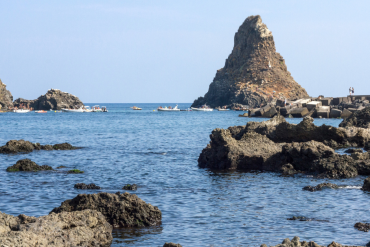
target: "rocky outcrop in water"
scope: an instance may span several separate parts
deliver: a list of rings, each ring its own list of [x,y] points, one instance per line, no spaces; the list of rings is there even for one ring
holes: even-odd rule
[[[341,122],[339,126],[342,127],[353,127],[370,128],[370,107],[367,107],[363,109],[354,113],[349,117],[345,119]]]
[[[179,244],[177,244],[170,242],[171,243],[166,243],[162,246],[165,247],[183,247]]]
[[[370,191],[370,177],[369,177],[367,178],[366,178],[362,187],[362,190],[366,191]]]
[[[53,170],[51,166],[45,165],[40,166],[38,165],[34,162],[29,159],[24,159],[17,161],[14,165],[7,168],[6,171],[9,172],[28,171],[40,171],[49,170]]]
[[[96,210],[100,212],[106,217],[107,221],[115,227],[138,227],[160,225],[161,223],[161,211],[156,207],[148,203],[146,203],[136,195],[127,193],[122,194],[118,192],[115,194],[108,193],[88,194],[81,194],[71,200],[67,200],[62,203],[60,207],[54,208],[50,213],[54,213],[78,211],[88,209]]]
[[[74,188],[79,189],[100,189],[102,188],[98,186],[93,183],[90,184],[78,183],[74,185]]]
[[[199,106],[205,104],[215,107],[237,104],[248,105],[251,107],[258,107],[262,104],[265,105],[269,99],[270,95],[279,96],[294,100],[300,98],[308,97],[307,93],[293,78],[289,72],[283,58],[276,50],[274,40],[271,32],[262,21],[261,16],[249,16],[240,27],[234,38],[234,48],[225,63],[224,68],[219,69],[205,96],[195,100],[192,106]]]
[[[93,246],[106,247],[110,246],[113,239],[112,234],[112,226],[106,221],[104,216],[99,212],[91,210],[84,210],[76,212],[63,212],[59,214],[51,214],[46,216],[42,216],[37,218],[24,215],[14,216],[5,214],[0,212],[0,246],[9,246],[7,247],[24,246],[30,247],[43,246],[57,247],[64,246]]]
[[[11,93],[6,89],[6,85],[0,80],[0,109],[5,109],[13,107],[13,97]]]
[[[63,108],[78,108],[84,105],[79,99],[79,98],[69,93],[63,92],[57,89],[49,89],[45,95],[41,95],[38,99],[32,100],[28,100],[21,98],[16,99],[13,103],[15,107],[22,107],[20,106],[31,107],[37,110],[60,110]]]
[[[137,185],[135,184],[127,184],[121,189],[126,190],[137,190]]]
[[[50,145],[40,145],[40,143],[33,143],[28,141],[22,140],[11,140],[6,143],[6,145],[0,147],[0,153],[6,154],[25,153],[31,152],[35,150],[72,150],[79,149],[79,147],[75,147],[68,143],[56,144],[54,146]]]
[[[357,230],[367,232],[370,230],[370,224],[368,223],[363,223],[359,222],[354,225],[354,226]]]
[[[212,131],[210,144],[202,151],[198,160],[199,167],[221,170],[249,170],[278,171],[287,174],[293,174],[298,172],[302,172],[314,174],[320,177],[337,178],[355,177],[359,174],[366,175],[370,174],[370,161],[365,152],[363,159],[355,159],[347,155],[341,155],[335,152],[333,148],[337,148],[351,145],[354,146],[362,146],[370,136],[370,130],[361,128],[337,128],[325,125],[319,126],[314,126],[312,118],[306,118],[299,124],[289,124],[282,116],[277,116],[265,122],[248,122],[246,126],[231,127],[227,129],[216,129]]]
[[[329,183],[322,183],[316,186],[307,186],[303,188],[303,190],[307,190],[313,192],[323,190],[324,188],[337,189],[339,188],[339,186],[335,184]]]
[[[304,241],[301,242],[299,237],[295,236],[291,241],[289,238],[284,239],[282,243],[275,246],[269,246],[272,247],[325,247],[325,246],[320,245],[312,241],[308,242]],[[326,247],[360,247],[361,246],[348,246],[342,245],[338,243],[334,242],[333,242]],[[269,247],[265,244],[263,244],[259,247]]]

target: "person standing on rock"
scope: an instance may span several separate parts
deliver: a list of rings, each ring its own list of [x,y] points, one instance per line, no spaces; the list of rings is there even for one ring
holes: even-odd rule
[[[354,88],[352,86],[352,95],[354,95]]]
[[[349,91],[350,97],[352,94],[352,86],[351,88],[350,86]]]

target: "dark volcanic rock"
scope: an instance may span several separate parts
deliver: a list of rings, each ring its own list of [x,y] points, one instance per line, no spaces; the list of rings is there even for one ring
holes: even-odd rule
[[[365,179],[364,182],[363,187],[362,185],[362,190],[366,191],[370,191],[370,177],[369,177]]]
[[[57,247],[64,246],[87,246],[106,247],[110,246],[113,239],[112,234],[112,227],[101,213],[93,210],[84,210],[77,212],[63,212],[59,214],[51,214],[46,216],[42,216],[37,218],[24,215],[20,215],[17,217],[0,212],[0,246],[34,246],[32,247],[41,246]]]
[[[180,244],[176,244],[171,242],[169,243],[166,242],[163,246],[164,247],[182,247]]]
[[[87,184],[87,185],[83,183],[78,183],[74,185],[74,188],[79,189],[100,189],[102,188],[92,183],[91,184]]]
[[[316,186],[307,186],[303,188],[303,190],[307,190],[313,192],[321,190],[325,188],[338,189],[339,187],[338,185],[330,183],[322,183]]]
[[[240,27],[234,38],[234,48],[225,63],[224,68],[219,69],[205,96],[195,100],[192,106],[197,106],[207,104],[213,107],[238,104],[247,105],[251,107],[258,107],[262,104],[265,105],[268,101],[269,96],[275,91],[283,97],[294,100],[296,99],[308,97],[307,92],[296,82],[288,71],[284,59],[276,50],[274,40],[271,32],[262,21],[261,16],[249,16]]]
[[[0,80],[0,109],[5,109],[13,107],[13,97],[11,93],[6,89],[6,85]]]
[[[22,153],[22,152],[26,153],[31,152],[35,150],[70,150],[79,149],[79,147],[75,147],[68,143],[56,144],[54,146],[48,145],[41,145],[38,143],[32,143],[28,141],[20,140],[11,140],[6,143],[6,145],[0,147],[0,153],[8,154],[15,153]]]
[[[65,211],[67,212],[84,210],[85,209],[90,209],[99,211],[106,217],[107,221],[115,227],[133,227],[152,226],[161,224],[161,211],[156,207],[141,200],[137,195],[126,193],[122,194],[118,192],[115,194],[108,193],[88,194],[80,194],[71,200],[67,200],[62,203],[60,207],[54,209],[50,212],[59,213]]]
[[[28,106],[33,108],[36,110],[60,110],[63,108],[78,108],[82,106],[83,106],[83,104],[79,99],[79,98],[71,94],[64,92],[61,91],[57,89],[49,89],[46,94],[39,97],[38,99],[34,100],[27,100],[20,98],[16,99],[14,102],[14,106],[15,106],[19,107],[21,103],[25,106]]]
[[[370,230],[370,224],[368,223],[363,223],[359,222],[354,225],[354,226],[357,230],[367,232]]]
[[[312,221],[312,219],[304,217],[305,216],[294,216],[291,218],[286,219],[288,220],[292,220],[305,221]]]
[[[312,118],[308,117],[298,124],[290,124],[281,116],[276,116],[268,121],[260,122],[248,122],[246,126],[232,127],[225,129],[215,129],[210,136],[211,141],[203,150],[199,157],[198,162],[199,167],[223,170],[231,170],[235,169],[246,170],[279,171],[286,175],[291,175],[298,172],[307,172],[321,177],[336,178],[340,178],[353,177],[359,174],[364,175],[370,174],[370,159],[368,153],[358,153],[353,157],[346,155],[340,155],[333,150],[332,147],[342,147],[350,144],[354,146],[361,146],[370,136],[369,132],[361,128],[337,128],[325,125],[319,126],[314,126]]]
[[[130,185],[132,184],[130,184],[125,185],[122,189],[125,190],[137,190],[137,185],[135,184]]]
[[[363,153],[363,150],[361,149],[348,149],[343,152],[347,153],[351,153],[349,154],[358,152],[360,153]]]
[[[15,165],[11,166],[6,169],[7,172],[28,171],[38,171],[49,170],[53,170],[51,166],[45,165],[40,166],[38,165],[34,162],[29,159],[24,159],[17,161]]]
[[[363,109],[354,113],[349,117],[344,119],[340,124],[339,126],[342,127],[353,127],[370,128],[370,107],[367,107]]]

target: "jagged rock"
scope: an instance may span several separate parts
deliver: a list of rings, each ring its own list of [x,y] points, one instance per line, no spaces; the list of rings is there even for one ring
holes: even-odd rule
[[[115,227],[137,227],[158,225],[161,224],[161,211],[156,207],[148,203],[146,203],[136,195],[127,193],[122,194],[118,192],[115,194],[102,192],[97,194],[80,194],[71,200],[67,200],[62,203],[60,207],[54,208],[50,213],[59,213],[64,211],[68,212],[77,211],[88,209],[96,210],[102,213],[106,217],[107,221]]]
[[[182,247],[180,244],[176,244],[171,242],[169,243],[166,242],[163,246],[164,247]]]
[[[359,222],[354,225],[354,226],[357,230],[367,232],[370,230],[370,224],[368,223],[363,223]]]
[[[365,179],[364,182],[363,187],[362,185],[362,190],[366,191],[370,191],[370,177],[369,177]]]
[[[313,119],[309,117],[304,118],[302,122],[296,125],[286,122],[282,116],[276,116],[268,121],[260,122],[248,122],[246,126],[232,127],[226,129],[215,129],[210,136],[211,141],[199,156],[198,163],[199,167],[223,170],[231,170],[235,169],[246,170],[279,171],[286,175],[291,175],[298,172],[308,172],[316,175],[320,177],[337,178],[344,178],[370,174],[370,159],[364,156],[362,160],[356,160],[347,155],[339,155],[330,147],[339,147],[351,144],[360,146],[369,136],[369,132],[361,128],[337,128],[330,126],[323,125],[318,127],[313,124]]]
[[[314,186],[307,186],[303,188],[303,190],[307,190],[313,192],[321,190],[324,188],[338,189],[339,187],[338,185],[330,183],[321,183],[321,184]]]
[[[218,70],[214,79],[204,97],[199,97],[191,106],[197,106],[205,104],[215,107],[238,103],[252,107],[259,107],[266,104],[273,94],[293,100],[308,97],[307,92],[296,82],[288,71],[284,59],[276,50],[274,40],[271,32],[262,21],[261,16],[249,16],[240,27],[234,38],[234,48],[225,63],[225,67]]]
[[[361,110],[356,110],[356,112],[342,121],[339,126],[342,127],[353,127],[370,128],[370,107],[367,107]]]
[[[368,152],[363,153],[361,152],[355,152],[351,154],[351,157],[356,160],[368,160],[370,157]]]
[[[353,153],[360,152],[358,153],[363,153],[363,150],[361,149],[355,149],[351,148],[346,150],[343,152],[351,154]]]
[[[102,188],[92,183],[91,184],[87,184],[87,185],[83,183],[78,183],[74,185],[74,188],[79,189],[100,189]]]
[[[16,99],[13,103],[15,107],[19,107],[21,105],[31,107],[37,110],[60,110],[63,108],[78,108],[84,105],[79,99],[79,98],[71,94],[62,91],[57,89],[49,89],[45,95],[41,95],[38,99],[32,100],[27,100],[20,98]]]
[[[17,161],[14,165],[7,168],[6,171],[8,172],[27,171],[38,171],[49,170],[53,170],[51,166],[45,165],[40,166],[38,165],[34,162],[29,159],[24,159]]]
[[[48,246],[52,247],[69,246],[87,246],[106,247],[110,246],[113,239],[112,234],[112,227],[105,219],[101,213],[93,210],[84,210],[77,212],[63,212],[59,214],[51,214],[46,216],[42,216],[37,218],[24,215],[20,215],[17,217],[5,214],[0,212],[0,246],[16,247],[17,246]]]
[[[20,140],[11,140],[6,143],[6,145],[0,147],[0,153],[9,154],[14,153],[18,153],[22,152],[26,153],[31,152],[35,150],[70,150],[79,149],[79,147],[75,147],[68,143],[56,144],[54,146],[48,145],[41,145],[38,143],[32,143],[28,141]]]
[[[282,243],[275,246],[269,246],[272,247],[326,247],[321,245],[320,245],[312,241],[308,242],[304,241],[300,242],[300,238],[296,236],[291,240],[288,238],[284,239]],[[332,243],[327,246],[328,247],[362,247],[360,246],[348,246],[342,245],[333,241]],[[267,245],[263,244],[259,247],[267,247]]]
[[[137,190],[137,185],[135,184],[130,185],[132,184],[130,184],[125,185],[122,189],[125,190]]]
[[[4,108],[5,109],[14,107],[13,106],[13,97],[11,93],[6,89],[6,85],[0,80],[0,110]]]

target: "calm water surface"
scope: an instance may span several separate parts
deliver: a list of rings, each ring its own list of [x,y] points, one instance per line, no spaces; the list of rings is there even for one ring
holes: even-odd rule
[[[73,189],[74,184],[81,182],[94,183],[102,187],[102,192],[119,192],[125,183],[138,183],[138,190],[134,193],[147,202],[159,207],[163,215],[163,221],[161,227],[113,230],[114,241],[112,246],[160,246],[169,241],[180,243],[184,246],[259,246],[263,243],[275,245],[287,237],[300,236],[302,240],[313,240],[320,244],[327,245],[333,240],[343,244],[364,245],[370,240],[369,234],[354,229],[353,224],[359,221],[370,222],[369,206],[370,195],[360,190],[364,177],[340,180],[315,179],[303,176],[293,178],[282,177],[274,173],[251,173],[235,172],[221,173],[198,168],[197,159],[201,151],[209,142],[209,135],[214,128],[225,128],[235,125],[243,125],[248,121],[262,121],[267,119],[251,119],[238,117],[239,112],[152,112],[159,104],[137,104],[143,111],[134,111],[129,108],[133,104],[103,104],[108,107],[109,113],[56,113],[38,114],[32,113],[24,114],[6,113],[0,115],[0,146],[12,139],[23,139],[44,144],[68,142],[84,149],[69,151],[39,151],[27,154],[11,155],[0,155],[0,211],[15,215],[22,214],[39,216],[47,214],[65,200],[70,199],[81,193],[96,193],[96,191],[84,191]],[[49,165],[55,168],[61,165],[68,166],[64,171],[75,168],[85,171],[82,175],[67,174],[61,170],[51,172],[23,173],[6,173],[5,168],[24,158],[29,158],[41,165]],[[347,187],[342,189],[314,192],[302,191],[302,187],[330,181]],[[315,125],[328,124],[338,127],[340,120],[335,119],[316,119]],[[288,221],[287,218],[298,215],[316,219],[319,221]],[[188,108],[191,104],[179,104],[179,108]],[[298,123],[302,119],[288,119],[289,122]]]

